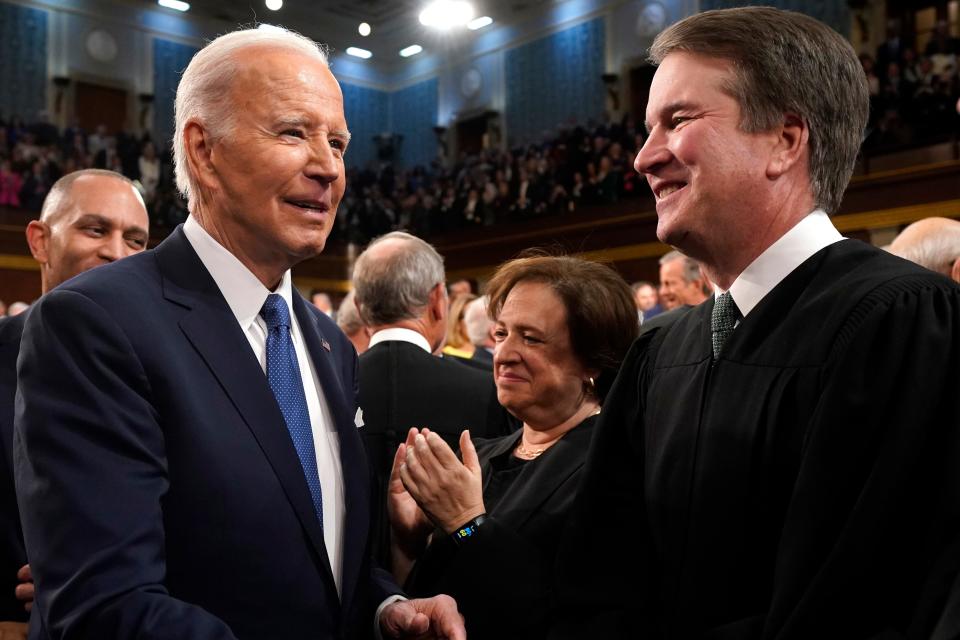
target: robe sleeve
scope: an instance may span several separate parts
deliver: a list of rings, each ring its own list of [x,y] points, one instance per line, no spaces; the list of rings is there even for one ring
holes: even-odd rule
[[[816,408],[806,433],[800,466],[778,548],[773,595],[762,636],[769,638],[845,637],[929,637],[940,616],[946,615],[943,625],[952,623],[944,609],[960,563],[957,545],[960,538],[960,288],[944,279],[915,275],[890,282],[865,296],[836,337],[830,362],[824,369]]]

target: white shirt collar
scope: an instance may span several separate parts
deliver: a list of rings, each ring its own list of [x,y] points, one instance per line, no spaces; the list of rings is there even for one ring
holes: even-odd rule
[[[432,350],[427,340],[422,334],[407,328],[394,327],[380,330],[373,334],[370,340],[368,350],[382,342],[391,341],[401,341],[411,343],[432,354]]]
[[[242,264],[239,259],[215,240],[191,215],[187,219],[183,226],[183,232],[204,265],[213,278],[241,327],[247,329],[257,318],[267,297],[271,293],[247,267]],[[292,287],[289,269],[284,274],[276,292],[284,298],[289,308],[292,309]]]
[[[729,290],[742,315],[746,317],[749,313],[768,293],[801,264],[822,249],[836,242],[844,239],[825,212],[819,209],[810,213],[757,257],[735,280]],[[715,287],[717,296],[724,292],[721,288]]]

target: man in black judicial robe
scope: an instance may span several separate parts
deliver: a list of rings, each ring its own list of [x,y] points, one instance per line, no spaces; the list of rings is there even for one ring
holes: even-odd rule
[[[812,18],[770,8],[702,12],[669,28],[655,40],[650,57],[658,65],[647,109],[648,140],[634,163],[657,196],[658,236],[700,261],[717,290],[714,298],[645,333],[635,343],[605,404],[579,496],[578,531],[566,541],[558,566],[563,584],[553,638],[952,638],[960,634],[959,597],[950,594],[960,559],[960,287],[859,241],[843,239],[830,222],[851,172],[868,110],[868,91],[852,47]]]

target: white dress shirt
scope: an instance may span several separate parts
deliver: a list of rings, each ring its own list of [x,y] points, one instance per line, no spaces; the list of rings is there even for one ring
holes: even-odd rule
[[[372,335],[368,346],[368,350],[382,342],[393,341],[401,341],[410,343],[419,347],[428,353],[432,353],[429,343],[423,335],[413,330],[399,327],[394,327],[380,330]]]
[[[265,374],[266,371],[266,348],[267,326],[259,313],[269,293],[278,293],[286,301],[291,321],[291,337],[300,368],[312,431],[323,500],[323,528],[324,540],[338,594],[342,587],[343,526],[345,515],[345,505],[338,433],[312,360],[309,356],[297,318],[292,309],[292,289],[290,271],[285,273],[276,291],[271,292],[232,254],[207,233],[193,217],[189,216],[183,226],[185,236],[216,283],[244,333]],[[286,425],[278,424],[277,429],[286,429]]]
[[[744,319],[761,300],[795,269],[812,256],[827,246],[844,239],[825,212],[819,209],[810,213],[757,257],[735,280],[730,287],[729,291]],[[722,289],[715,286],[715,296],[726,292]]]

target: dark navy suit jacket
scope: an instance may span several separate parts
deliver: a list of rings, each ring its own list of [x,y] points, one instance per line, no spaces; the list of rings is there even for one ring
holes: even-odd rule
[[[14,452],[17,485],[26,542],[38,590],[36,605],[43,628],[35,637],[78,638],[302,639],[363,638],[372,635],[374,607],[397,588],[385,573],[372,568],[368,555],[369,491],[368,466],[356,426],[357,358],[350,343],[328,318],[294,295],[293,306],[339,434],[345,504],[342,597],[338,597],[319,525],[299,460],[265,375],[227,303],[180,229],[155,249],[84,274],[44,296],[32,311],[22,338]]]
[[[12,467],[12,451],[14,408],[16,385],[16,364],[22,332],[27,315],[23,313],[17,316],[0,319],[0,621],[26,621],[28,616],[21,603],[15,599],[14,591],[18,583],[16,573],[26,562],[26,557],[14,487]]]

